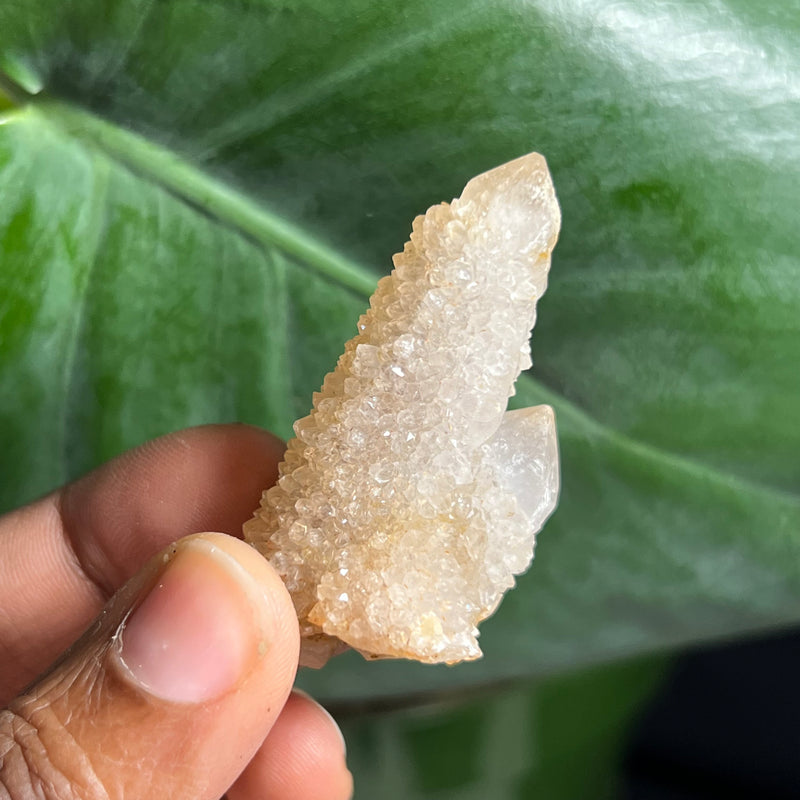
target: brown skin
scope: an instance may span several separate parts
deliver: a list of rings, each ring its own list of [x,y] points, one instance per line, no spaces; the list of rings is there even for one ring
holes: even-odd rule
[[[123,620],[160,578],[167,562],[184,565],[184,590],[177,602],[192,603],[202,582],[191,578],[210,566],[192,551],[191,538],[168,548],[169,543],[198,531],[217,530],[235,537],[258,503],[262,488],[274,482],[284,445],[277,438],[253,428],[237,425],[196,428],[158,439],[113,461],[75,483],[31,505],[0,518],[0,699],[7,709],[0,712],[0,798],[36,796],[38,790],[49,800],[116,798],[216,800],[226,790],[230,800],[312,800],[343,800],[352,794],[352,779],[346,768],[340,734],[331,719],[307,697],[289,694],[297,665],[297,626],[289,596],[267,562],[240,542],[213,533],[200,537],[223,549],[255,576],[265,591],[267,614],[262,634],[242,656],[243,670],[233,689],[203,703],[173,703],[149,695],[125,675],[113,637]],[[48,674],[23,691],[97,617],[96,623]]]

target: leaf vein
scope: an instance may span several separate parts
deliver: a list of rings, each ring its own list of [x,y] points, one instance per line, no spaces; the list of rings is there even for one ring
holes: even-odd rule
[[[375,288],[375,279],[364,267],[351,261],[315,239],[298,227],[258,205],[254,199],[187,162],[182,157],[90,113],[53,99],[36,102],[36,108],[44,119],[103,152],[112,160],[171,192],[175,196],[209,214],[222,224],[238,230],[263,246],[279,248],[301,263],[305,262],[321,276],[367,298]],[[536,394],[546,399],[583,428],[592,430],[616,446],[643,460],[659,464],[661,468],[677,470],[735,491],[765,495],[777,501],[800,507],[800,497],[717,469],[683,456],[628,437],[610,428],[567,400],[528,376],[522,376]]]

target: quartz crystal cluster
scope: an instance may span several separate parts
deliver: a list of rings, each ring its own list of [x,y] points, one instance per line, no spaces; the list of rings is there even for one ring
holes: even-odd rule
[[[410,241],[394,259],[394,272],[380,281],[354,337],[314,398],[310,415],[296,422],[277,485],[266,491],[255,517],[245,525],[245,536],[273,563],[292,595],[304,637],[300,663],[318,666],[347,644],[369,657],[405,657],[427,662],[453,662],[480,657],[477,623],[494,612],[504,593],[532,561],[535,535],[556,504],[559,480],[554,415],[548,406],[505,412],[518,373],[531,366],[529,340],[560,225],[560,214],[546,162],[532,153],[472,179],[459,199],[433,207],[414,221]]]

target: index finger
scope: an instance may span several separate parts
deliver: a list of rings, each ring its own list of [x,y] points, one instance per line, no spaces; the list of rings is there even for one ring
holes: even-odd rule
[[[49,664],[95,617],[108,597],[158,551],[176,539],[196,531],[215,530],[240,537],[242,524],[257,507],[261,491],[274,482],[285,445],[275,436],[256,428],[243,425],[215,425],[190,429],[156,439],[109,462],[78,481],[34,503],[0,518],[0,703],[5,702]]]

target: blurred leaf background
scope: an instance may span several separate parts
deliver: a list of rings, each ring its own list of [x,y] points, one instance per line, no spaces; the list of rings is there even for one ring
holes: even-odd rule
[[[800,298],[796,228],[800,167],[797,14],[792,4],[717,0],[640,3],[591,0],[413,0],[400,4],[354,0],[30,0],[0,4],[0,507],[11,508],[146,439],[187,425],[240,419],[287,435],[338,356],[375,282],[407,237],[413,215],[458,193],[472,175],[534,149],[546,154],[562,206],[564,226],[533,342],[534,370],[520,382],[516,404],[551,402],[557,410],[563,463],[562,503],[540,538],[534,567],[483,630],[484,660],[450,669],[391,662],[369,664],[349,654],[300,682],[341,712],[361,797],[613,797],[619,749],[633,716],[661,677],[665,654],[678,646],[795,623],[800,615],[800,414]]]

